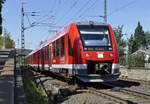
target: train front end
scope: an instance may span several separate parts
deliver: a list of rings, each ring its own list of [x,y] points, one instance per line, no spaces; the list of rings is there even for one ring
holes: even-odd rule
[[[120,68],[118,52],[114,34],[113,35],[113,30],[111,26],[107,24],[97,23],[79,23],[81,24],[76,24],[78,29],[81,41],[80,44],[80,63],[82,63],[85,67],[85,69],[80,69],[76,71],[77,75],[77,76],[81,81],[86,82],[102,82],[117,81],[118,78],[120,74],[119,68]]]

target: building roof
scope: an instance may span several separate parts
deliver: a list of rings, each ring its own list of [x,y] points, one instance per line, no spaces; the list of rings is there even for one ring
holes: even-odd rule
[[[136,55],[142,53],[150,55],[150,45],[146,48],[141,48],[135,52],[133,53],[132,54],[132,55]]]

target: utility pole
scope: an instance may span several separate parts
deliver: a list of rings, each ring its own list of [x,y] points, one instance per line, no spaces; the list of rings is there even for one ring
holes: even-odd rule
[[[21,57],[23,58],[23,62],[24,60],[25,52],[24,54],[25,48],[25,43],[24,30],[24,3],[22,2],[21,15]],[[24,65],[24,62],[23,63]]]
[[[104,23],[107,23],[107,2],[108,1],[104,0]]]

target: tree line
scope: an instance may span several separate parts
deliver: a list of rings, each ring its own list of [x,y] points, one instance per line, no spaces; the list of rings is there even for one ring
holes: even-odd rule
[[[5,45],[5,48],[8,49],[13,48],[15,44],[13,40],[11,39],[10,34],[7,30],[8,29],[4,29],[3,35],[2,37],[2,33],[3,27],[2,29],[2,24],[3,18],[2,20],[2,16],[1,12],[2,14],[2,9],[3,5],[6,0],[0,0],[0,51],[2,49],[3,45]],[[6,44],[4,44],[4,43],[5,43]]]
[[[2,13],[1,15],[2,11],[2,6],[6,0],[0,0],[0,36],[2,33]]]
[[[146,48],[148,45],[149,40],[150,42],[150,32],[146,31],[146,32],[144,31],[142,26],[139,21],[137,25],[137,26],[134,31],[134,34],[131,34],[130,38],[128,39],[124,39],[124,37],[127,37],[127,34],[123,34],[123,25],[121,26],[116,27],[118,28],[114,28],[114,32],[116,39],[117,44],[119,53],[120,63],[122,65],[127,65],[131,66],[136,67],[136,66],[143,67],[145,62],[145,58],[144,54],[136,55],[137,56],[133,55],[132,54],[141,48]]]
[[[4,28],[3,36],[0,36],[0,51],[2,48],[4,44],[6,49],[14,48],[15,46],[15,42],[11,39],[10,34],[7,30],[8,29]]]

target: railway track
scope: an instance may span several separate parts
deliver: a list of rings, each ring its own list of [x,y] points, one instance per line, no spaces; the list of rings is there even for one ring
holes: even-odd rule
[[[116,86],[112,84],[107,84],[109,83],[105,84],[107,83],[103,84],[111,87],[112,87],[112,89],[106,90],[105,89],[105,93],[107,93],[113,96],[118,96],[118,94],[120,98],[125,99],[130,102],[128,103],[130,104],[150,104],[150,94],[148,94],[141,92],[133,90],[127,88],[123,88]]]
[[[109,100],[116,102],[118,104],[149,104],[150,102],[150,95],[147,95],[143,93],[134,91],[133,90],[123,89],[119,89],[115,90],[117,89],[113,90],[115,89],[111,90],[99,90],[92,88],[88,88],[87,92],[90,93],[97,95]]]
[[[135,104],[131,101],[129,101],[125,99],[123,99],[117,96],[115,96],[109,93],[107,93],[103,90],[99,90],[92,88],[88,88],[87,92],[90,93],[97,95],[109,100],[113,101],[118,104]],[[108,91],[107,90],[107,92],[108,92]]]

